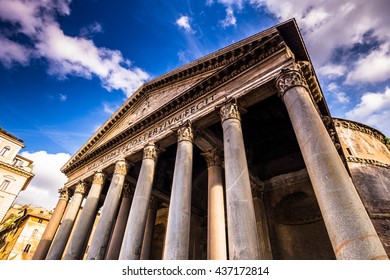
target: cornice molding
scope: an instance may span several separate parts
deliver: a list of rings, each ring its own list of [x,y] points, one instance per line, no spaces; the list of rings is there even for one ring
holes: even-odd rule
[[[342,119],[336,118],[332,119],[334,120],[335,127],[342,127],[367,134],[374,137],[375,138],[381,142],[385,144],[385,135],[379,131],[366,125],[353,121]]]
[[[10,171],[23,176],[27,178],[30,178],[34,176],[34,174],[30,172],[24,170],[18,167],[16,167],[7,163],[3,162],[0,161],[0,169],[1,167],[3,168]]]
[[[237,57],[232,61],[228,63],[220,64],[225,66],[209,76],[197,83],[177,97],[165,104],[165,106],[153,112],[141,119],[130,127],[124,130],[87,154],[86,153],[93,144],[93,143],[86,144],[84,149],[81,151],[60,170],[66,174],[87,163],[97,155],[103,153],[116,146],[122,143],[145,128],[170,115],[200,97],[220,87],[230,80],[236,77],[260,62],[261,62],[276,52],[286,48],[286,46],[281,36],[277,32],[264,37],[255,42],[248,42],[248,51]],[[131,98],[123,108],[129,109],[140,98],[139,91],[134,98]],[[151,89],[149,84],[143,86],[143,90]],[[97,135],[99,137],[103,136],[104,132],[100,131]],[[240,46],[240,52],[242,52],[241,48],[246,49],[244,46]],[[239,51],[236,49],[232,49],[231,52]],[[117,115],[112,119],[117,121]],[[178,81],[174,80],[170,81],[174,83]],[[121,117],[126,113],[123,111]],[[205,63],[210,60],[202,62]]]
[[[370,159],[361,158],[357,157],[346,157],[347,162],[357,163],[373,165],[374,166],[384,167],[385,168],[390,169],[390,164],[383,163],[376,160]]]

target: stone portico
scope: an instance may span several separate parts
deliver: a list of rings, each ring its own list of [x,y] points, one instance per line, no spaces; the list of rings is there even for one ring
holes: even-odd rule
[[[308,54],[294,20],[290,20],[197,60],[144,84],[78,151],[62,169],[68,178],[63,190],[41,249],[34,255],[35,259],[107,259],[161,259],[165,260],[208,259],[388,259],[389,250],[382,242],[386,239],[376,224],[389,223],[385,215],[374,223],[370,210],[370,197],[361,195],[351,172],[348,158],[336,130],[336,122],[331,117]],[[383,176],[389,180],[390,152],[377,161],[384,164]],[[387,187],[379,182],[374,186],[379,189]],[[98,214],[99,219],[93,231],[93,225]],[[390,214],[384,207],[383,214]],[[377,143],[388,149],[385,143]]]

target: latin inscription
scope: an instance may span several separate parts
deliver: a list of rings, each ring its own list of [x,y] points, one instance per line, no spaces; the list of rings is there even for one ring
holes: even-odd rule
[[[184,121],[191,116],[201,110],[215,101],[216,93],[199,101],[192,106],[181,111],[177,114],[153,126],[142,134],[129,142],[119,147],[113,151],[98,160],[87,166],[87,172],[88,172],[110,161],[120,157],[122,155],[129,154],[134,151],[142,145],[146,144],[149,140],[161,134],[167,130]]]

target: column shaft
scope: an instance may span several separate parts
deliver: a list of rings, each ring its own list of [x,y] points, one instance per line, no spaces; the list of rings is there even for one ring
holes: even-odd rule
[[[207,256],[209,260],[226,260],[227,258],[226,242],[225,219],[224,193],[223,184],[222,156],[222,154],[216,149],[215,149],[202,154],[206,159],[208,167],[208,220],[207,243]]]
[[[128,259],[131,260],[139,260],[141,255],[142,245],[146,222],[149,204],[153,183],[155,166],[155,162],[157,155],[154,144],[147,144],[144,149],[144,154],[140,172],[137,182],[132,204],[127,222],[125,233],[120,252],[119,259],[124,260]]]
[[[125,177],[126,173],[126,164],[125,160],[119,160],[116,164],[114,174],[106,197],[102,208],[100,217],[93,236],[89,251],[88,250],[87,259],[90,260],[103,260],[105,255],[111,233],[115,219],[115,215],[117,215],[120,199],[122,192]]]
[[[229,103],[221,107],[220,111],[222,120],[224,144],[225,173],[226,185],[226,191],[228,231],[229,253],[229,258],[234,260],[247,259],[259,259],[259,254],[257,233],[256,222],[251,191],[249,175],[241,126],[237,103]]]
[[[174,172],[171,194],[169,210],[163,257],[164,260],[188,260],[190,228],[191,204],[192,174],[193,152],[193,145],[192,141],[193,137],[190,124],[189,124],[178,129],[178,144]]]
[[[57,260],[61,259],[63,253],[67,243],[73,227],[74,223],[82,202],[85,190],[84,183],[80,182],[76,189],[71,201],[69,207],[67,211],[56,235],[50,248],[46,258],[48,260]]]
[[[121,246],[124,234],[129,213],[132,201],[132,196],[130,193],[130,189],[128,185],[124,185],[123,193],[120,208],[117,217],[113,232],[107,252],[105,259],[110,260],[118,260]]]
[[[81,211],[80,216],[76,224],[70,241],[64,254],[64,260],[77,260],[82,258],[85,248],[87,244],[89,235],[92,229],[93,224],[96,218],[98,204],[104,181],[103,175],[100,171],[94,175],[94,179],[87,198],[83,208]]]
[[[148,260],[150,257],[151,247],[153,238],[154,228],[156,220],[157,210],[158,212],[158,205],[152,205],[157,203],[153,201],[153,197],[151,203],[152,204],[149,208],[148,213],[145,230],[144,237],[142,245],[142,250],[140,258],[142,260]]]
[[[267,219],[262,194],[256,187],[256,190],[252,189],[254,207],[257,226],[258,237],[259,243],[259,249],[260,259],[265,260],[271,260],[273,259],[269,235]]]
[[[44,232],[35,252],[32,259],[35,260],[44,260],[46,257],[54,237],[64,213],[69,199],[67,191],[65,188],[59,190],[60,194],[60,198],[57,204],[48,224]]]
[[[276,82],[278,88],[282,95],[301,150],[312,185],[337,259],[388,259],[388,258],[366,211],[328,133],[312,101],[301,71],[297,67],[282,72]]]

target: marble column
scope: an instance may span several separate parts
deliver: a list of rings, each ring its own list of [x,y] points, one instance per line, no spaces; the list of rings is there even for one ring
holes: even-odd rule
[[[112,236],[110,241],[105,259],[110,260],[118,260],[121,246],[123,238],[130,209],[132,202],[133,197],[133,193],[130,188],[126,183],[123,188],[123,193],[121,203],[117,217]]]
[[[227,258],[226,242],[225,221],[224,191],[223,186],[223,172],[222,168],[223,158],[221,151],[214,149],[201,154],[206,158],[208,169],[208,220],[207,243],[207,258],[210,260],[226,260]]]
[[[157,156],[155,145],[152,143],[148,143],[144,148],[143,158],[140,173],[137,182],[132,204],[127,222],[125,233],[120,252],[119,259],[124,260],[139,260],[141,255],[142,245],[148,210],[153,184],[155,167],[155,163]]]
[[[111,183],[102,208],[100,217],[93,236],[89,250],[87,256],[87,260],[103,260],[105,255],[116,215],[117,215],[119,205],[122,192],[125,176],[127,172],[127,167],[126,163],[124,159],[120,159],[115,165],[115,168]]]
[[[255,213],[257,228],[258,237],[259,243],[259,247],[260,259],[265,260],[271,260],[273,259],[270,240],[269,237],[268,224],[264,205],[263,198],[263,192],[260,190],[258,185],[253,185],[252,187],[253,201]]]
[[[90,234],[95,220],[98,208],[98,204],[104,181],[104,176],[102,172],[98,172],[94,174],[94,178],[85,203],[83,208],[81,211],[78,221],[75,225],[72,236],[66,249],[64,255],[63,259],[68,260],[77,260],[82,258]]]
[[[163,256],[163,260],[188,260],[190,228],[191,204],[192,178],[193,150],[193,135],[190,122],[188,122],[178,129],[178,142],[175,163],[173,180],[171,192],[169,209],[167,226]]]
[[[142,246],[142,249],[140,259],[143,260],[149,260],[150,256],[151,248],[153,237],[154,230],[156,219],[157,212],[159,208],[160,204],[159,200],[153,197],[152,198],[150,202],[148,213],[145,230]]]
[[[64,213],[65,210],[68,203],[69,197],[68,192],[66,188],[61,188],[63,189],[59,189],[60,197],[58,201],[54,211],[44,232],[35,252],[32,259],[35,260],[44,260],[46,257],[54,237]]]
[[[79,183],[76,187],[75,191],[69,206],[64,217],[60,226],[47,255],[46,260],[57,260],[61,259],[63,253],[67,243],[73,227],[76,218],[82,202],[84,196],[85,190],[85,186],[83,182],[79,182]]]
[[[292,68],[283,70],[276,80],[276,86],[284,102],[288,112],[314,191],[337,259],[388,259],[388,258],[362,202],[331,139],[311,98],[309,90],[302,72],[295,64]]]
[[[240,115],[237,103],[233,101],[225,104],[220,108],[220,112],[223,130],[225,169],[226,193],[226,199],[228,230],[229,258],[235,260],[259,259],[259,254],[256,222],[254,209],[250,185],[250,181],[241,126]]]

